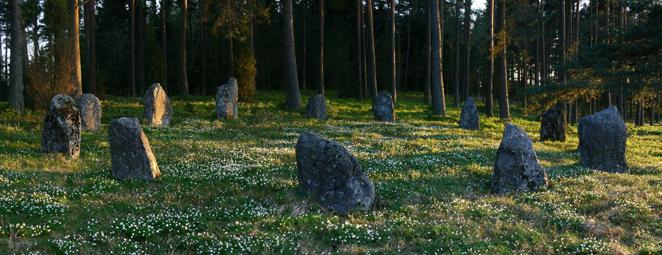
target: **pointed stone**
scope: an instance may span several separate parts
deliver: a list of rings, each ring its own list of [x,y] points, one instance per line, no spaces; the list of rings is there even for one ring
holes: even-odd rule
[[[579,142],[579,151],[581,155],[581,160],[582,166],[589,168],[596,169],[608,172],[619,173],[627,172],[628,168],[625,156],[627,139],[627,128],[616,107],[612,106],[592,115],[587,116],[582,118],[578,124]]]
[[[98,130],[101,126],[102,109],[100,100],[96,96],[92,94],[86,93],[81,96],[78,100],[77,104],[80,111],[81,119],[81,128],[84,130],[89,130],[94,131]]]
[[[149,125],[155,126],[159,126],[168,127],[172,119],[172,106],[169,98],[164,90],[159,83],[154,83],[146,92],[143,100],[144,104],[144,110],[145,116]]]
[[[309,98],[307,105],[306,112],[308,117],[312,118],[316,118],[320,120],[322,120],[326,119],[327,115],[326,102],[325,96],[321,94],[317,94]]]
[[[565,114],[564,110],[557,106],[551,108],[544,112],[541,119],[540,140],[543,141],[549,140],[556,141],[566,141],[566,131],[567,123],[565,118]]]
[[[238,118],[238,87],[237,80],[231,77],[228,82],[223,85],[218,87],[216,97],[216,119],[234,119]]]
[[[502,140],[497,152],[497,157],[492,178],[492,189],[494,193],[503,194],[517,192],[537,191],[546,188],[548,184],[548,180],[546,172],[539,164],[530,138],[519,128],[512,124],[507,124],[504,133]]]
[[[114,177],[121,180],[130,179],[149,180],[154,180],[160,176],[160,171],[156,160],[152,152],[148,139],[143,132],[139,122],[137,118],[132,118],[125,117],[112,120],[109,127],[109,140],[112,164],[111,172]]]
[[[378,121],[387,122],[395,122],[395,114],[394,107],[391,94],[383,91],[384,92],[379,92],[377,96],[373,100],[373,111],[374,119]]]
[[[41,150],[47,153],[62,153],[74,159],[79,157],[80,149],[81,138],[80,133],[81,127],[80,112],[76,105],[74,99],[66,95],[58,94],[51,99],[49,106],[47,115],[45,119],[42,131]]]
[[[472,97],[468,97],[463,106],[460,117],[459,124],[460,128],[470,130],[480,130],[480,125],[479,114],[474,100]]]

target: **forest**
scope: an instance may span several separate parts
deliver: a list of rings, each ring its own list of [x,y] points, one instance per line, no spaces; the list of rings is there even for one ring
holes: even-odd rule
[[[401,254],[658,254],[662,252],[662,7],[660,0],[95,0],[0,0],[0,254]]]

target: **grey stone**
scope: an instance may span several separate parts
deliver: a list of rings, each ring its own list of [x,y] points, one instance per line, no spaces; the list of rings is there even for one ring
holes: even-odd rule
[[[327,115],[326,102],[325,96],[321,94],[317,94],[309,98],[307,105],[306,112],[308,117],[312,118],[316,118],[321,120],[326,119]]]
[[[395,114],[394,107],[391,94],[387,92],[379,92],[373,100],[373,111],[374,119],[378,121],[387,122],[395,122]]]
[[[566,132],[567,122],[566,122],[564,110],[557,106],[551,108],[544,112],[541,119],[540,138],[541,141],[549,140],[556,141],[566,141]]]
[[[465,102],[461,112],[459,123],[460,128],[470,130],[480,130],[480,125],[479,114],[474,100],[472,97],[468,97]]]
[[[225,85],[219,86],[217,91],[216,98],[216,119],[234,119],[238,118],[238,87],[237,80],[231,77]]]
[[[578,124],[579,142],[579,151],[581,155],[581,162],[584,167],[610,172],[617,173],[627,172],[628,168],[625,156],[627,139],[627,128],[616,107],[612,106],[592,115],[587,116],[582,118]]]
[[[507,124],[504,133],[503,138],[497,152],[497,157],[491,182],[492,189],[494,193],[501,194],[517,192],[537,191],[546,188],[548,184],[548,180],[546,172],[539,164],[530,139],[524,131],[512,124]]]
[[[46,117],[44,123],[42,131],[41,150],[47,153],[62,153],[74,159],[79,157],[80,149],[81,138],[80,131],[81,127],[80,112],[76,105],[74,99],[66,95],[58,94],[51,99]]]
[[[299,187],[325,208],[337,214],[346,214],[355,208],[366,210],[370,208],[375,198],[374,184],[363,172],[359,163],[353,155],[339,143],[322,138],[312,133],[304,132],[299,137],[296,147],[296,152]]]
[[[98,130],[101,126],[102,109],[100,100],[93,94],[85,93],[78,99],[77,104],[80,111],[81,119],[81,126],[83,130],[90,130],[94,131]]]
[[[153,154],[148,140],[143,131],[137,118],[132,118],[125,117],[112,120],[109,127],[109,140],[112,164],[111,171],[112,175],[118,179],[123,180],[128,179],[153,180],[160,176],[160,171],[156,160]]]
[[[144,104],[144,110],[145,116],[149,125],[158,126],[162,126],[167,127],[170,123],[172,119],[172,106],[169,98],[164,90],[159,83],[154,83],[146,92],[143,100]]]

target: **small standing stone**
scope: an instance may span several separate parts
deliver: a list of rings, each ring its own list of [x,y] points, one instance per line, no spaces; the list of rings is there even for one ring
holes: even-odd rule
[[[66,95],[58,94],[51,99],[49,106],[47,115],[44,121],[42,133],[41,148],[43,152],[50,153],[62,153],[69,156],[74,159],[79,157],[81,138],[80,131],[81,127],[80,112],[76,105],[74,99]]]
[[[125,117],[112,120],[109,127],[109,139],[112,164],[111,171],[112,175],[118,179],[123,180],[128,179],[153,180],[160,176],[160,171],[156,160],[153,154],[148,140],[141,128],[137,118],[132,118]]]
[[[234,119],[238,118],[238,87],[237,80],[231,77],[228,82],[222,86],[218,87],[216,97],[216,119]]]
[[[540,138],[541,141],[549,140],[556,141],[565,141],[566,137],[566,130],[567,122],[566,122],[564,110],[557,106],[556,106],[549,109],[543,113],[541,121]]]
[[[501,194],[516,192],[536,191],[545,188],[548,184],[548,180],[546,172],[538,163],[537,157],[532,145],[530,138],[521,129],[516,126],[508,123],[504,132],[503,138],[497,152],[497,157],[492,178],[492,189],[494,193]]]
[[[82,95],[82,97],[78,99],[78,107],[80,111],[81,119],[81,125],[82,129],[95,131],[99,129],[101,125],[101,119],[102,113],[101,102],[96,96],[92,94],[87,93]]]
[[[587,116],[582,118],[578,124],[579,142],[579,151],[581,155],[581,160],[582,166],[594,169],[615,173],[627,172],[628,168],[625,156],[627,139],[627,128],[616,107],[612,106],[592,115]]]
[[[316,118],[320,120],[326,119],[327,115],[326,104],[326,100],[323,94],[317,94],[309,98],[306,111],[308,117],[312,118]]]
[[[460,128],[470,130],[480,130],[480,125],[479,114],[474,100],[472,97],[468,97],[465,102],[461,112],[459,123]]]
[[[337,214],[346,214],[355,208],[366,210],[370,208],[375,198],[374,184],[363,172],[360,165],[354,156],[350,154],[348,150],[338,143],[320,137],[312,133],[304,132],[299,137],[296,147],[296,152],[299,187],[324,207]]]
[[[172,106],[169,98],[164,90],[159,83],[154,83],[146,92],[144,98],[144,112],[147,119],[149,125],[158,126],[162,126],[166,127],[170,124],[172,117]]]
[[[392,99],[391,94],[387,92],[379,92],[373,101],[373,111],[374,119],[378,121],[387,122],[395,122],[395,114],[394,107]]]

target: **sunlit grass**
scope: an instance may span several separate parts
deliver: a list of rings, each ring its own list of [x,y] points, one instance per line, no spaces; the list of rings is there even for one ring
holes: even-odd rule
[[[152,254],[172,254],[355,253],[559,254],[631,253],[654,254],[662,253],[662,126],[635,127],[629,124],[627,159],[631,170],[626,174],[608,174],[583,168],[578,163],[576,127],[571,125],[567,142],[539,142],[539,124],[534,117],[515,116],[513,122],[524,129],[533,140],[541,165],[547,169],[551,185],[547,191],[496,197],[490,193],[490,181],[495,155],[504,127],[500,118],[481,116],[481,131],[458,130],[459,108],[449,107],[447,117],[433,117],[419,94],[402,94],[397,106],[397,122],[392,124],[373,122],[370,103],[351,99],[330,98],[329,119],[324,121],[308,119],[300,112],[282,111],[282,94],[265,92],[251,102],[240,104],[239,120],[215,121],[213,97],[173,98],[174,118],[170,128],[144,127],[163,174],[158,181],[150,183],[135,181],[119,182],[111,177],[107,127],[111,119],[126,116],[143,117],[141,98],[110,98],[103,101],[103,126],[100,132],[83,132],[80,160],[70,160],[62,156],[40,153],[40,133],[44,112],[13,113],[6,104],[0,104],[0,251],[11,253],[41,252],[63,254],[115,253]],[[377,199],[371,211],[353,213],[346,217],[330,215],[298,192],[294,146],[299,133],[305,130],[314,131],[343,144],[354,154],[375,184]]]

